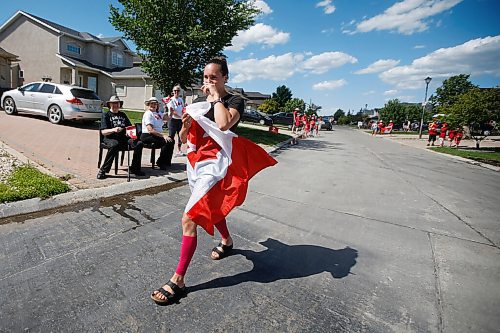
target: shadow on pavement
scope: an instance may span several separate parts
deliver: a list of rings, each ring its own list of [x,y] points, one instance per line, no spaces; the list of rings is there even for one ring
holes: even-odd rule
[[[300,278],[310,276],[324,272],[329,272],[333,278],[344,278],[350,273],[350,269],[356,264],[356,259],[358,256],[358,251],[349,247],[340,250],[336,250],[314,245],[288,245],[274,239],[269,238],[265,241],[259,243],[268,249],[258,252],[248,250],[234,249],[230,255],[242,255],[247,259],[253,262],[254,268],[250,271],[226,277],[217,278],[207,282],[188,287],[188,292],[210,289],[234,286],[246,282],[270,283],[278,280]]]

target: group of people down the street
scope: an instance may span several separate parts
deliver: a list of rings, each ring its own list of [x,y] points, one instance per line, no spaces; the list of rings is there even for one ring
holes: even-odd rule
[[[317,136],[319,131],[324,123],[323,117],[315,115],[316,114],[308,115],[305,112],[301,113],[299,108],[295,108],[293,112],[293,117],[292,132],[300,137],[313,137]]]
[[[450,128],[447,122],[442,123],[434,119],[428,125],[428,141],[427,146],[434,146],[437,138],[437,146],[443,147],[447,139],[449,143],[449,147],[458,147],[462,139],[463,135],[463,131],[462,127],[458,127],[454,129]]]
[[[141,125],[139,129],[141,133],[137,133],[136,128],[130,121],[126,113],[120,110],[123,106],[123,101],[120,100],[118,96],[112,96],[106,104],[109,109],[109,112],[104,113],[101,122],[100,129],[103,136],[103,146],[107,149],[107,153],[103,163],[98,172],[97,179],[105,179],[111,168],[113,162],[118,153],[121,151],[129,149],[133,150],[133,157],[130,166],[130,173],[140,176],[145,175],[141,168],[142,151],[145,144],[160,150],[160,154],[155,163],[161,170],[167,170],[171,165],[175,142],[175,137],[177,134],[178,149],[177,156],[182,156],[186,154],[181,151],[182,143],[180,137],[180,133],[182,126],[182,117],[185,106],[183,99],[179,96],[181,90],[180,86],[174,86],[172,94],[174,95],[163,100],[165,112],[160,111],[160,102],[156,97],[152,97],[145,102],[147,110],[144,112]],[[166,137],[163,133],[163,127],[165,123],[168,123],[169,134]],[[132,135],[126,129],[133,127]]]
[[[463,135],[463,130],[461,127],[453,128],[455,129],[450,128],[447,122],[442,123],[436,119],[433,119],[433,121],[428,123],[428,141],[427,146],[434,146],[436,145],[442,147],[444,146],[446,141],[450,142],[448,143],[449,147],[458,147],[462,139]],[[388,124],[384,126],[383,120],[378,121],[373,121],[370,126],[372,135],[383,134],[389,134],[393,131],[394,124],[391,119]],[[403,127],[404,131],[407,132],[406,127]]]

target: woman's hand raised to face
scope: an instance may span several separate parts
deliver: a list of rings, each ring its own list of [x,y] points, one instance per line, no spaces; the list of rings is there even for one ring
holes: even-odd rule
[[[189,129],[191,127],[192,119],[190,115],[188,113],[184,113],[182,117],[182,122],[183,126],[185,129]]]

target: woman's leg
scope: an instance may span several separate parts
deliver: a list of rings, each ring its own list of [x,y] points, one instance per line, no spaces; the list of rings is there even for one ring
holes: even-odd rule
[[[216,224],[215,225],[215,226],[221,235],[221,243],[224,245],[231,246],[233,243],[233,241],[228,230],[227,226],[226,219],[223,219],[223,220]],[[212,259],[216,259],[215,260],[219,259],[219,255],[216,251],[212,251],[211,255]],[[219,251],[223,252],[224,251],[221,247],[217,247]]]
[[[185,287],[184,277],[197,246],[197,225],[185,214],[183,214],[182,219],[182,226],[183,232],[179,262],[176,271],[169,281],[171,281],[181,288]],[[154,293],[158,298],[163,299],[167,299],[160,292],[156,291]],[[164,289],[173,294],[174,293],[170,286],[164,284],[163,289]]]

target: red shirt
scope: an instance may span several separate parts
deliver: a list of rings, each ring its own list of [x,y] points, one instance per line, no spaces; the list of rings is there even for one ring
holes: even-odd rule
[[[432,122],[429,126],[429,135],[437,135],[437,124],[433,123]]]
[[[440,136],[440,138],[444,138],[446,137],[446,133],[448,129],[448,127],[446,126],[445,126],[441,127],[439,138]]]

